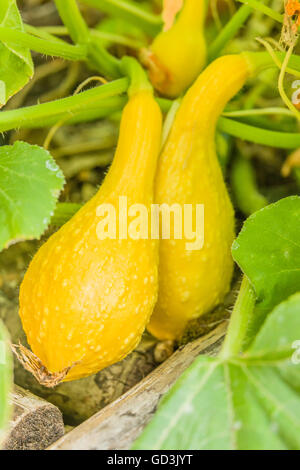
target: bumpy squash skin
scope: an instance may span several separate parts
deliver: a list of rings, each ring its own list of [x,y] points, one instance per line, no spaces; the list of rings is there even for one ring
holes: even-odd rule
[[[190,86],[199,74],[206,62],[206,45],[203,31],[206,7],[205,0],[186,0],[178,19],[168,31],[161,32],[155,39],[152,44],[148,55],[142,56],[142,60],[149,69],[149,76],[155,88],[166,96],[173,97],[177,97]]]
[[[234,214],[218,162],[215,147],[215,129],[217,120],[227,102],[243,85],[249,73],[248,67],[245,59],[239,56],[226,56],[218,59],[205,70],[187,93],[178,111],[171,131],[158,163],[156,179],[155,202],[159,204],[204,204],[205,215],[204,228],[204,247],[198,251],[186,251],[186,240],[160,240],[159,291],[158,301],[148,327],[149,331],[160,339],[179,339],[189,320],[196,318],[207,312],[220,303],[229,289],[233,270],[233,261],[231,255],[231,245],[234,239]],[[195,221],[195,210],[193,216]]]
[[[127,196],[129,204],[142,203],[149,207],[153,200],[153,183],[161,135],[161,112],[150,91],[140,91],[130,99],[123,113],[119,141],[114,161],[98,193],[66,224],[41,247],[31,262],[20,289],[20,314],[25,332],[33,352],[51,373],[56,373],[75,364],[66,377],[66,381],[77,379],[94,373],[120,360],[136,347],[153,310],[157,297],[158,242],[149,240],[98,240],[97,235],[97,225],[101,219],[96,216],[97,207],[103,203],[111,203],[118,209],[119,196]]]

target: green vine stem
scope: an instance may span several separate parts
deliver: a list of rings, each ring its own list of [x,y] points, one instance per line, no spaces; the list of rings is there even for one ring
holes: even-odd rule
[[[108,41],[117,44],[123,45],[128,47],[132,49],[136,49],[137,50],[145,46],[145,42],[144,42],[121,35],[104,31],[100,31],[96,29],[90,29],[91,36],[100,40]],[[36,34],[47,34],[52,35],[52,39],[58,36],[68,36],[69,32],[67,28],[63,26],[48,26],[44,27],[35,28]]]
[[[107,51],[105,49],[102,45],[98,38],[94,37],[88,44],[88,59],[90,63],[99,73],[104,74],[108,78],[112,79],[119,78],[121,75],[120,61]]]
[[[250,160],[240,155],[237,155],[233,163],[231,171],[231,180],[233,193],[238,207],[246,216],[250,216],[251,214],[264,207],[268,204],[268,200],[260,193],[257,185],[255,172],[253,168]]]
[[[249,125],[254,127],[258,129],[275,131],[281,133],[288,132],[292,133],[298,131],[297,127],[297,123],[294,117],[289,117],[278,119],[271,119],[266,116],[257,114],[259,115],[253,115],[245,116],[237,118],[237,122],[241,122]]]
[[[282,15],[265,5],[262,1],[250,0],[237,0],[243,4],[228,22],[222,29],[222,30],[213,42],[209,48],[208,52],[209,62],[210,62],[217,58],[230,40],[232,39],[242,26],[247,20],[253,10],[259,11],[277,21],[283,24],[283,15]]]
[[[148,79],[146,72],[137,60],[133,58],[128,56],[124,56],[121,61],[122,67],[123,72],[128,76],[130,83],[128,90],[128,95],[131,96],[138,92],[142,90],[148,90],[153,92],[153,88]]]
[[[0,133],[15,128],[45,127],[69,116],[68,122],[81,122],[107,116],[113,112],[122,109],[126,101],[126,96],[116,96],[127,92],[129,81],[126,77],[67,98],[51,102],[0,113]],[[292,149],[300,147],[300,134],[273,131],[249,125],[230,118],[220,117],[218,125],[219,130],[229,135],[260,144],[280,148]],[[265,68],[276,66],[267,52],[244,53],[254,73]],[[172,101],[159,98],[157,100],[163,112],[167,112],[172,105]],[[300,57],[292,55],[290,59],[290,65],[300,71]],[[275,54],[279,59],[284,57],[283,53]],[[31,36],[35,40],[47,42]],[[56,46],[62,46],[57,41]],[[74,48],[83,46],[68,46]]]
[[[256,74],[264,70],[269,69],[276,67],[281,67],[286,57],[286,52],[277,52],[273,51],[273,57],[267,52],[242,52],[241,54],[249,61],[249,65],[253,70],[253,74]],[[300,70],[300,56],[293,54],[289,57],[288,66],[286,69],[287,72],[293,74],[294,70],[297,77]],[[278,62],[276,64],[274,61],[274,56]]]
[[[86,4],[93,7],[98,8],[103,12],[107,13],[111,15],[116,16],[125,20],[129,22],[134,25],[138,26],[139,28],[152,36],[155,36],[161,30],[162,26],[162,21],[160,16],[153,14],[142,8],[137,4],[128,0],[81,0]]]
[[[246,21],[251,13],[252,9],[246,5],[243,5],[234,15],[222,29],[221,31],[214,41],[213,41],[208,50],[208,61],[210,62],[216,59],[220,54],[227,44],[235,35]]]
[[[277,132],[252,126],[229,118],[221,117],[218,122],[218,130],[219,130],[232,136],[238,138],[251,142],[276,148],[293,149],[300,147],[300,133]]]
[[[64,59],[76,61],[85,61],[87,58],[87,47],[83,45],[71,45],[65,42],[59,41],[51,41],[39,38],[28,33],[5,27],[0,27],[0,41],[15,44],[27,47],[32,50],[47,55],[60,57]]]
[[[228,167],[231,157],[232,149],[232,145],[233,141],[231,137],[227,135],[220,132],[216,132],[216,136],[215,139],[218,158],[222,171],[224,178],[226,178]]]
[[[240,117],[244,117],[260,115],[283,115],[291,117],[295,117],[293,113],[288,109],[281,107],[268,107],[270,108],[246,109],[239,110],[233,111],[227,111],[223,112],[222,116],[227,117],[237,118]]]
[[[269,7],[265,5],[259,0],[236,0],[242,3],[247,5],[251,8],[255,10],[259,11],[268,16],[274,20],[278,22],[283,23],[284,17],[279,13],[275,11]]]
[[[281,68],[278,80],[278,89],[281,97],[283,101],[291,112],[293,112],[298,121],[300,121],[300,113],[294,106],[287,95],[284,89],[284,79],[286,72],[288,63],[293,51],[295,45],[291,45],[293,46],[290,46],[286,54],[286,56]]]
[[[86,44],[89,40],[90,35],[89,30],[82,16],[77,4],[76,0],[55,0],[56,7],[63,22],[66,26],[70,34],[70,36],[75,44]]]
[[[118,109],[122,109],[126,101],[126,97],[117,96],[127,91],[129,82],[127,78],[123,78],[101,86],[93,88],[73,96],[50,102],[8,111],[4,111],[0,113],[0,132],[4,132],[16,128],[24,128],[43,127],[51,125],[61,119],[70,117],[69,122],[74,122],[74,119],[79,112],[84,119],[90,113],[97,113],[98,117],[107,115],[107,111],[110,113]]]
[[[242,352],[247,334],[248,327],[251,321],[254,310],[256,298],[255,293],[247,277],[244,275],[238,296],[233,309],[227,333],[220,355],[220,359],[226,359],[239,354]]]
[[[293,173],[293,175],[296,181],[297,185],[299,188],[300,190],[300,168],[295,168],[292,173]]]
[[[0,114],[0,132],[4,132],[16,128],[35,128],[51,126],[62,119],[67,123],[75,123],[91,121],[108,116],[117,111],[121,111],[126,103],[127,99],[126,96],[114,96],[127,91],[128,87],[128,79],[123,78],[81,93],[78,95],[72,96],[55,101],[22,108],[9,111],[2,111]],[[267,145],[279,148],[292,149],[300,147],[300,133],[292,133],[271,131],[246,124],[227,118],[219,118],[218,130],[232,136],[263,145]],[[168,112],[172,104],[172,101],[159,98],[157,101],[163,112]],[[108,96],[105,94],[109,90]]]
[[[44,39],[48,41],[60,42],[64,45],[65,41],[58,37],[52,34],[51,35],[51,31],[47,31],[47,28],[40,27],[36,27],[25,23],[23,23],[25,32],[26,32],[41,39]]]
[[[119,60],[106,51],[97,37],[91,35],[78,7],[76,0],[55,0],[56,5],[63,22],[66,26],[72,39],[76,43],[87,46],[87,58],[93,67],[99,72],[110,78],[116,78],[120,77],[120,73]]]

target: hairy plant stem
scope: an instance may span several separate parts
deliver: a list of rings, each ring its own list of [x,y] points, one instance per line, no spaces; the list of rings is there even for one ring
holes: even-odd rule
[[[126,96],[114,96],[120,93],[126,93],[128,86],[128,80],[124,78],[81,93],[77,95],[50,102],[8,111],[2,111],[0,114],[0,132],[4,132],[10,130],[18,128],[36,128],[50,126],[63,119],[65,123],[75,123],[92,121],[98,119],[109,116],[114,113],[122,110],[127,100]],[[277,132],[252,126],[232,119],[221,117],[218,123],[218,129],[223,132],[232,136],[263,145],[267,145],[278,148],[293,149],[300,147],[300,133]],[[159,98],[157,101],[163,112],[167,112],[172,105],[172,101]],[[108,97],[102,94],[101,88],[112,85],[120,87],[120,91],[112,92]]]
[[[146,72],[137,60],[133,58],[128,56],[124,56],[121,61],[122,69],[129,79],[130,83],[127,91],[129,96],[131,96],[140,91],[144,90],[148,90],[153,93],[153,89],[148,79]]]
[[[254,290],[246,276],[244,276],[242,282],[238,296],[233,309],[227,333],[220,355],[220,359],[226,359],[239,354],[243,351],[243,347],[247,332],[254,310],[256,297]]]
[[[244,52],[240,53],[249,61],[249,67],[253,69],[253,75],[254,75],[264,70],[269,69],[276,67],[281,68],[286,58],[286,52],[277,52],[273,51],[272,55],[268,52]],[[286,72],[293,74],[293,70],[295,73],[297,77],[300,70],[300,56],[294,54],[288,55],[288,60],[286,66]],[[274,58],[276,61],[275,63]]]
[[[300,190],[300,168],[295,168],[293,171],[293,175],[297,183],[297,185],[299,188]]]
[[[278,80],[278,89],[281,97],[283,101],[291,112],[293,112],[296,118],[300,121],[300,112],[298,111],[290,100],[286,93],[284,89],[284,79],[286,72],[288,63],[293,51],[294,47],[294,45],[290,46],[288,50],[281,69]]]
[[[258,186],[256,180],[256,176],[250,160],[241,155],[237,155],[233,163],[231,171],[231,178],[232,188],[237,205],[242,212],[247,216],[266,206],[268,203],[267,199],[259,192]]]
[[[267,41],[261,38],[256,38],[256,40],[262,44],[266,49],[272,59],[274,63],[279,69],[281,71],[283,67],[285,71],[297,77],[300,77],[300,73],[299,69],[297,64],[294,65],[298,68],[298,70],[295,70],[287,66],[290,59],[291,57],[295,62],[296,55],[290,56],[290,54],[287,58],[287,53],[282,53],[281,51],[281,55],[279,58],[278,52],[275,52],[270,43]]]
[[[229,118],[221,117],[218,122],[218,129],[234,137],[238,138],[259,144],[277,148],[290,149],[297,149],[300,145],[300,134],[298,133],[277,132],[252,126]]]
[[[58,37],[52,34],[51,31],[47,31],[48,28],[38,27],[33,26],[25,23],[23,23],[25,32],[26,32],[41,39],[46,39],[44,40],[51,41],[60,42],[64,45],[65,41]],[[64,29],[67,31],[67,28]]]
[[[228,43],[235,35],[246,21],[251,13],[251,9],[248,5],[243,5],[234,15],[222,29],[220,33],[212,43],[208,50],[208,61],[211,62],[217,58]]]
[[[93,66],[101,73],[110,78],[116,78],[120,77],[119,61],[115,57],[105,50],[98,38],[91,35],[90,31],[83,18],[77,4],[76,0],[55,0],[56,5],[63,22],[66,26],[72,39],[75,43],[85,45],[87,48],[87,58],[91,64]]]
[[[123,19],[138,27],[150,35],[155,36],[161,30],[162,26],[162,20],[160,16],[153,14],[142,8],[137,4],[129,0],[80,0],[84,3],[88,5],[93,7],[98,8],[103,12],[110,14]]]
[[[28,33],[5,27],[0,26],[0,41],[26,47],[34,51],[47,55],[60,57],[64,59],[77,61],[87,60],[87,47],[83,45],[71,45],[62,41],[52,41],[39,38]]]
[[[262,13],[268,16],[274,20],[280,23],[283,23],[284,17],[279,13],[275,11],[271,8],[265,5],[259,0],[236,0],[242,3],[248,5],[249,7]]]
[[[96,29],[90,29],[91,36],[99,39],[103,41],[108,41],[117,44],[123,45],[133,49],[139,49],[145,46],[147,44],[144,42],[121,35],[107,32],[105,31],[100,31]],[[67,28],[63,26],[49,26],[36,28],[36,34],[48,34],[55,38],[58,36],[68,36],[69,32]]]
[[[269,108],[247,109],[238,110],[234,111],[226,111],[221,114],[225,117],[230,117],[234,118],[250,116],[263,115],[285,115],[290,117],[294,117],[294,113],[292,112],[288,109],[281,107],[269,107]]]
[[[76,0],[55,0],[56,7],[63,22],[66,26],[74,43],[77,44],[86,44],[89,40],[89,30],[81,14],[77,4]]]
[[[85,119],[89,113],[96,113],[97,117],[103,117],[124,106],[126,101],[126,97],[117,96],[127,91],[129,82],[127,78],[123,78],[106,84],[63,99],[9,111],[4,111],[0,113],[0,133],[15,128],[46,127],[62,119],[69,118],[71,121],[79,112]]]
[[[2,132],[16,128],[44,127],[52,125],[62,119],[64,120],[69,117],[68,122],[83,122],[107,116],[116,111],[121,111],[126,102],[126,96],[118,96],[128,91],[129,82],[128,78],[122,78],[79,94],[51,102],[9,111],[3,111],[0,115],[0,132]],[[233,119],[221,117],[218,124],[218,128],[229,135],[260,144],[280,148],[292,149],[300,147],[300,134],[280,132],[264,129],[246,124]],[[249,67],[253,69],[253,74],[265,68],[276,66],[267,52],[243,53],[249,62]],[[157,100],[163,112],[167,112],[172,105],[172,101],[161,98]],[[300,70],[300,58],[291,54],[289,62],[292,67]],[[279,52],[275,54],[279,59],[284,58],[284,54]],[[32,36],[33,39],[40,41],[39,39]],[[83,46],[68,46],[74,48]],[[55,45],[61,46],[60,42]],[[44,43],[47,41],[40,40]]]

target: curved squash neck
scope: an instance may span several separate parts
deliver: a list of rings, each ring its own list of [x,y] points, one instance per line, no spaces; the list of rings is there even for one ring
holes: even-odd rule
[[[184,28],[198,28],[202,26],[204,22],[206,10],[206,4],[205,0],[185,0],[184,4],[177,21],[176,26]]]
[[[197,128],[198,132],[206,139],[214,134],[217,121],[227,103],[243,86],[251,73],[248,63],[242,56],[236,55],[228,55],[218,59],[208,66],[206,70],[202,73],[194,84],[189,90],[183,100],[175,121],[176,125],[193,128]]]
[[[161,121],[162,119],[160,110],[150,91],[141,91],[131,98],[124,109],[121,121],[120,132],[118,144],[113,162],[104,182],[106,189],[111,190],[121,195],[135,196],[139,198],[153,194],[153,185],[159,150],[161,142]]]

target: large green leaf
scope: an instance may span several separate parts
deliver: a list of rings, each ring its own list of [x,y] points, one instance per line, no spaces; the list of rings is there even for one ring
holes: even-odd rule
[[[23,47],[16,44],[0,42],[0,107],[4,105],[9,98],[25,86],[33,74],[33,65],[29,49]],[[23,25],[15,0],[1,0],[0,17],[0,26],[7,27],[21,31],[25,31]]]
[[[260,330],[245,355],[249,358],[261,357],[267,359],[267,358],[284,359],[290,357],[294,350],[293,344],[299,341],[299,348],[300,346],[300,292],[292,296],[283,303],[278,305],[267,317],[262,328]]]
[[[12,146],[0,146],[0,250],[20,240],[39,238],[48,226],[60,192],[64,184],[63,174],[49,153],[46,149],[23,142],[17,142]]]
[[[8,335],[4,326],[0,320],[0,446],[3,439],[5,435],[5,431],[7,426],[10,415],[10,405],[9,394],[11,390],[12,386],[12,364],[13,364],[11,352],[9,346]]]
[[[257,295],[258,301],[256,315],[253,323],[250,327],[249,336],[256,333],[268,312],[278,304],[294,293],[300,290],[300,196],[291,196],[268,206],[255,213],[247,219],[242,230],[233,245],[232,253],[235,260],[249,279],[253,286]]]
[[[199,357],[182,376],[162,401],[154,418],[134,445],[134,449],[149,449],[162,450],[215,449],[224,450],[236,449],[247,450],[300,449],[300,398],[299,394],[300,376],[300,364],[296,361],[292,362],[293,344],[300,339],[300,294],[296,294],[277,307],[267,318],[251,347],[244,355],[225,359],[220,356],[216,358]]]
[[[229,420],[228,406],[218,406],[223,404],[226,394],[223,366],[217,360],[201,356],[181,377],[172,389],[162,401],[157,413],[135,445],[133,449],[152,449],[161,450],[170,449],[187,450],[191,449],[224,448],[230,447],[230,434],[223,424]]]

